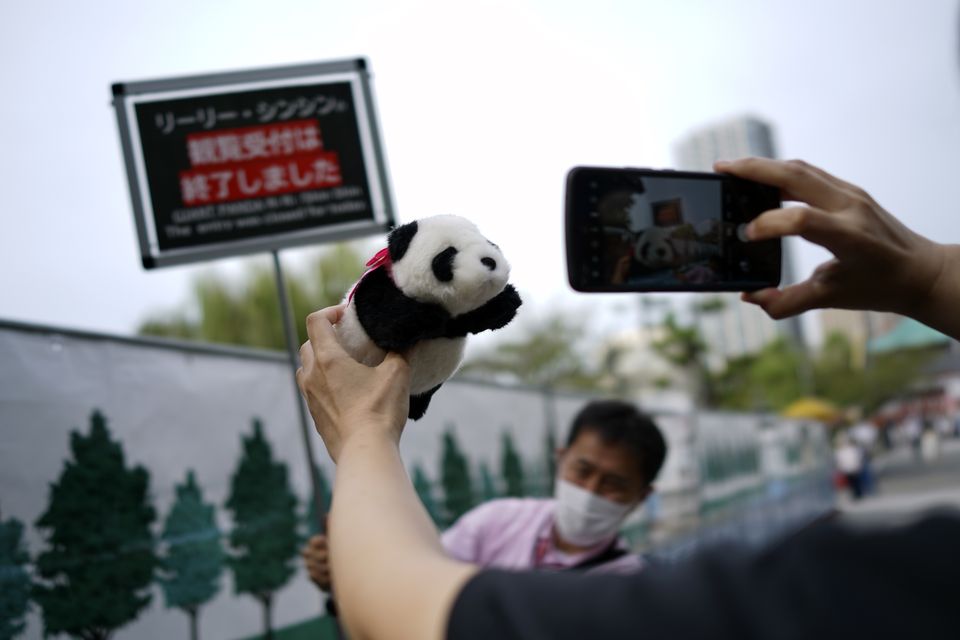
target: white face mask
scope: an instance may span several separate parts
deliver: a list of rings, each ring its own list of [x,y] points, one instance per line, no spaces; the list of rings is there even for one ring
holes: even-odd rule
[[[613,538],[617,533],[621,524],[628,514],[635,508],[636,504],[620,504],[601,497],[574,484],[561,479],[557,479],[555,490],[556,505],[555,510],[555,524],[560,537],[566,542],[583,547],[592,546]]]

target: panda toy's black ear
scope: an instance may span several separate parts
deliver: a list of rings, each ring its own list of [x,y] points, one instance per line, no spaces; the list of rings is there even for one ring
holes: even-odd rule
[[[388,235],[388,249],[391,261],[396,262],[400,261],[405,254],[413,238],[416,234],[418,229],[418,224],[416,220],[396,228]]]

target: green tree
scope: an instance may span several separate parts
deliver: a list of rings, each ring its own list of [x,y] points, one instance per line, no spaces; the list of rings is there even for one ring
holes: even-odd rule
[[[135,619],[151,600],[150,587],[157,562],[150,528],[156,514],[149,502],[149,474],[143,467],[127,468],[121,444],[111,440],[104,415],[95,410],[91,416],[89,436],[72,430],[70,437],[71,460],[67,460],[59,479],[51,485],[48,507],[35,524],[46,532],[48,548],[37,557],[36,568],[41,580],[34,588],[34,599],[42,607],[45,636],[63,633],[90,640],[108,638],[114,630]]]
[[[860,404],[868,412],[875,410],[887,400],[901,394],[915,382],[923,378],[921,374],[923,367],[943,353],[936,349],[923,348],[921,349],[907,349],[874,356],[870,367],[863,372],[863,392]]]
[[[0,640],[10,640],[20,634],[26,626],[24,618],[29,608],[31,585],[30,577],[25,567],[31,559],[23,541],[23,525],[18,519],[10,518],[5,521],[0,520]]]
[[[284,330],[278,304],[275,276],[272,263],[252,262],[239,280],[234,280],[212,271],[199,276],[193,283],[192,298],[186,307],[155,313],[142,322],[138,330],[141,335],[147,335],[224,343],[255,347],[285,349]],[[363,261],[357,251],[347,244],[336,244],[318,254],[304,273],[285,270],[285,277],[300,342],[306,342],[305,317],[314,310],[338,303],[363,271]]]
[[[864,368],[858,365],[852,345],[846,336],[838,332],[831,334],[826,338],[814,364],[814,384],[816,393],[840,406],[861,406],[868,412],[880,406],[883,402],[908,388],[919,378],[923,366],[940,353],[939,349],[922,348],[905,349],[873,356],[868,367]]]
[[[419,464],[413,466],[412,482],[416,492],[428,514],[435,524],[440,525],[442,521],[433,494],[433,489],[432,484],[428,477]]]
[[[714,383],[718,406],[726,409],[749,410],[769,410],[761,388],[752,386],[751,372],[756,356],[752,354],[729,359],[724,370],[715,377]]]
[[[864,370],[857,365],[853,348],[847,336],[839,332],[834,332],[826,337],[813,364],[813,391],[815,395],[830,400],[839,406],[848,406],[862,402],[864,395]]]
[[[253,595],[263,606],[264,637],[272,638],[272,608],[274,593],[290,580],[295,572],[295,560],[300,542],[297,532],[297,501],[288,480],[288,469],[284,463],[274,461],[271,448],[263,434],[261,421],[254,419],[252,436],[242,438],[243,454],[231,479],[230,493],[226,505],[233,517],[233,527],[229,538],[233,553],[228,562],[233,572],[235,593]]]
[[[318,519],[317,508],[317,501],[313,495],[313,485],[311,485],[311,498],[308,503],[306,517],[306,527],[309,537],[320,533],[319,525],[324,519],[330,508],[332,496],[330,485],[323,470],[320,466],[315,466],[314,471],[320,495],[320,502],[324,510]]]
[[[750,377],[752,388],[762,390],[762,404],[779,411],[804,394],[803,382],[800,376],[801,356],[789,340],[781,337],[765,345],[752,364]]]
[[[782,409],[804,394],[803,382],[800,375],[801,356],[787,339],[781,337],[770,342],[755,354],[729,360],[726,369],[716,377],[714,386],[717,404],[724,408],[732,409],[773,411]]]
[[[220,577],[224,569],[225,555],[220,539],[221,533],[217,526],[214,506],[204,502],[200,488],[196,482],[194,472],[189,470],[184,483],[176,486],[176,499],[165,521],[161,539],[167,545],[167,552],[160,562],[161,575],[159,581],[163,590],[167,607],[182,609],[189,617],[191,639],[196,640],[198,636],[198,620],[200,608],[220,591]]]
[[[813,363],[812,377],[813,393],[842,407],[858,406],[869,412],[910,386],[919,377],[922,366],[937,354],[936,350],[920,349],[907,349],[875,357],[870,367],[865,369],[857,364],[853,348],[847,337],[838,332],[827,336]],[[805,394],[804,383],[801,377],[802,357],[786,338],[778,338],[768,344],[757,353],[729,360],[724,371],[715,377],[715,391],[718,405],[730,409],[775,411],[782,409]]]
[[[485,462],[480,462],[479,466],[480,484],[480,498],[481,502],[489,501],[497,498],[498,496],[494,480],[488,466]]]
[[[521,459],[514,445],[512,435],[509,431],[504,431],[501,440],[502,448],[501,471],[504,482],[506,496],[515,497],[521,497],[525,496],[524,475]]]
[[[696,314],[714,314],[719,313],[726,309],[727,304],[723,297],[719,296],[714,296],[701,299],[695,299],[692,306]]]
[[[507,380],[546,388],[559,387],[578,389],[597,389],[603,376],[600,372],[589,370],[584,364],[585,359],[581,353],[585,334],[583,326],[572,322],[567,315],[558,313],[537,324],[531,326],[521,338],[513,341],[502,341],[493,349],[466,362],[463,367],[464,372],[490,375]]]
[[[474,494],[469,473],[467,459],[461,451],[457,443],[451,427],[443,435],[443,449],[441,461],[441,483],[444,493],[444,509],[445,523],[449,525],[475,505]]]
[[[684,327],[678,323],[673,313],[668,313],[662,326],[664,332],[664,336],[651,345],[655,352],[673,365],[685,371],[695,388],[695,395],[701,403],[707,406],[713,406],[717,400],[712,377],[706,363],[707,346],[696,327]]]

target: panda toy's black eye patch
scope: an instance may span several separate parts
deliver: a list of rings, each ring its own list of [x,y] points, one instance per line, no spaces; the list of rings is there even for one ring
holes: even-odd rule
[[[437,280],[441,282],[450,282],[453,278],[453,264],[454,258],[458,252],[456,248],[451,246],[436,255],[432,261],[432,271]]]

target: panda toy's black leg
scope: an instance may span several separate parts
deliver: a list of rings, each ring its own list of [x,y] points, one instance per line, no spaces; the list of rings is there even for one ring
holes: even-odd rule
[[[408,415],[409,419],[416,420],[420,419],[425,413],[429,405],[432,395],[443,385],[441,384],[421,394],[410,396],[409,409]]]

